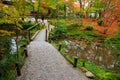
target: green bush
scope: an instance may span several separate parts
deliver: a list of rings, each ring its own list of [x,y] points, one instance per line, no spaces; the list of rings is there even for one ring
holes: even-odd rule
[[[23,37],[21,41],[19,42],[19,46],[22,47],[26,47],[26,43],[27,44],[29,40],[27,38]]]
[[[100,37],[96,35],[98,34],[94,31],[84,31],[86,30],[82,31],[74,30],[73,31],[69,32],[71,31],[68,32],[67,36],[74,38],[78,38],[81,39],[79,38],[90,40],[96,40]]]
[[[23,29],[27,29],[32,26],[34,25],[30,23],[23,23],[22,25]]]
[[[9,37],[2,37],[1,35],[0,40],[0,60],[2,60],[7,53],[8,55],[11,49],[11,43],[12,45],[11,40]]]
[[[71,23],[67,23],[67,27],[74,28],[78,28],[83,27],[83,21],[80,21],[78,22],[74,20],[74,21],[69,22]]]
[[[15,80],[15,62],[18,61],[17,56],[17,54],[8,54],[5,56],[5,60],[0,62],[0,73],[1,71],[0,76],[2,78],[6,78],[4,79],[2,80],[9,80],[7,79],[11,80]]]
[[[65,26],[61,25],[57,26],[59,27],[54,27],[56,28],[52,31],[54,32],[51,32],[50,38],[54,40],[54,39],[58,38],[62,38],[66,37],[67,29]]]
[[[15,64],[17,61],[20,65],[20,67],[22,67],[24,63],[23,60],[23,54],[22,56],[25,46],[26,48],[25,44],[26,45],[28,41],[26,38],[24,38],[19,42],[19,44],[20,47],[18,53],[17,52],[11,53],[11,47],[12,43],[11,42],[11,38],[1,37],[0,38],[1,38],[0,41],[0,46],[1,44],[0,50],[0,55],[2,54],[1,53],[5,53],[4,56],[0,56],[3,58],[1,58],[0,63],[0,80],[15,80],[16,72]],[[18,57],[19,54],[19,59]]]
[[[72,22],[71,25],[70,23],[68,27],[78,27],[79,26],[76,22]]]
[[[67,29],[65,26],[65,21],[61,21],[61,19],[59,22],[59,19],[57,23],[56,21],[56,26],[52,32],[51,31],[50,38],[53,40],[59,38],[65,38],[66,37]]]

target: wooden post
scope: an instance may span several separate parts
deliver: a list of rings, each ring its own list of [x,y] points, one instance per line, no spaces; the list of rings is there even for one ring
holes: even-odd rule
[[[48,22],[48,30],[50,30],[50,24]]]
[[[49,43],[51,43],[51,39],[49,37]]]
[[[27,50],[25,47],[24,51],[25,57],[28,57]]]
[[[77,67],[77,65],[78,57],[74,57],[74,62],[73,67]]]
[[[48,40],[50,44],[51,42],[51,38],[49,36]]]
[[[81,66],[85,67],[85,61],[83,61],[83,65]]]
[[[20,68],[18,62],[15,63],[17,74],[19,77],[21,74]]]
[[[62,45],[60,43],[58,50],[59,52],[61,49]]]
[[[48,35],[48,39],[47,37],[49,43],[50,41],[50,32]]]
[[[31,39],[30,30],[28,30],[28,36],[30,42]]]
[[[47,28],[46,31],[45,41],[47,41]]]
[[[40,24],[38,23],[37,31],[38,30],[40,30]]]

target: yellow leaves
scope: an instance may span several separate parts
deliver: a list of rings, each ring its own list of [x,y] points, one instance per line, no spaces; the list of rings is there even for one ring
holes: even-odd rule
[[[34,2],[34,7],[37,12],[38,6],[38,2]]]
[[[2,8],[2,12],[8,14],[9,12],[9,7],[6,5],[5,4]]]
[[[16,23],[17,29],[20,30],[22,29],[22,26],[18,23]]]
[[[4,16],[0,21],[0,24],[5,23],[14,24],[15,21],[12,19],[10,19],[12,18],[8,16]]]
[[[15,7],[16,6],[8,5],[7,5],[0,3],[0,11],[8,16],[8,15],[12,17],[19,17],[18,9],[17,11]]]
[[[41,7],[40,9],[40,13],[43,14],[47,14],[48,12],[48,10],[44,8]]]
[[[0,36],[14,36],[15,34],[15,32],[11,31],[4,30],[0,30]]]
[[[4,30],[0,30],[0,36],[10,36],[11,35],[8,31]]]
[[[80,8],[75,8],[74,6],[73,10],[75,13],[80,12]]]
[[[0,3],[0,7],[1,9],[3,4],[1,3]]]
[[[42,2],[42,6],[45,8],[49,8],[49,7],[48,3],[44,2]]]

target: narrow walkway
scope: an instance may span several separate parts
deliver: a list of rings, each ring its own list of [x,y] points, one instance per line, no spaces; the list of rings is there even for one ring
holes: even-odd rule
[[[26,62],[22,70],[22,74],[21,76],[16,79],[18,80],[88,80],[85,76],[79,69],[73,68],[73,66],[68,62],[64,58],[52,45],[47,42],[45,42],[45,30],[42,30],[30,44],[29,43],[27,50],[28,48],[28,53],[29,57],[26,60]]]

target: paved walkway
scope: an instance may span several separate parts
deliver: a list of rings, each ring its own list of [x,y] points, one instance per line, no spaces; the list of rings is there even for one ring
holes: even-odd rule
[[[64,58],[52,45],[47,42],[45,42],[45,30],[42,30],[36,37],[28,46],[28,49],[27,47],[29,57],[26,60],[26,62],[22,69],[22,74],[21,76],[16,79],[18,80],[87,80],[89,79],[85,77],[85,76],[79,69],[73,68],[73,66],[67,61]]]

